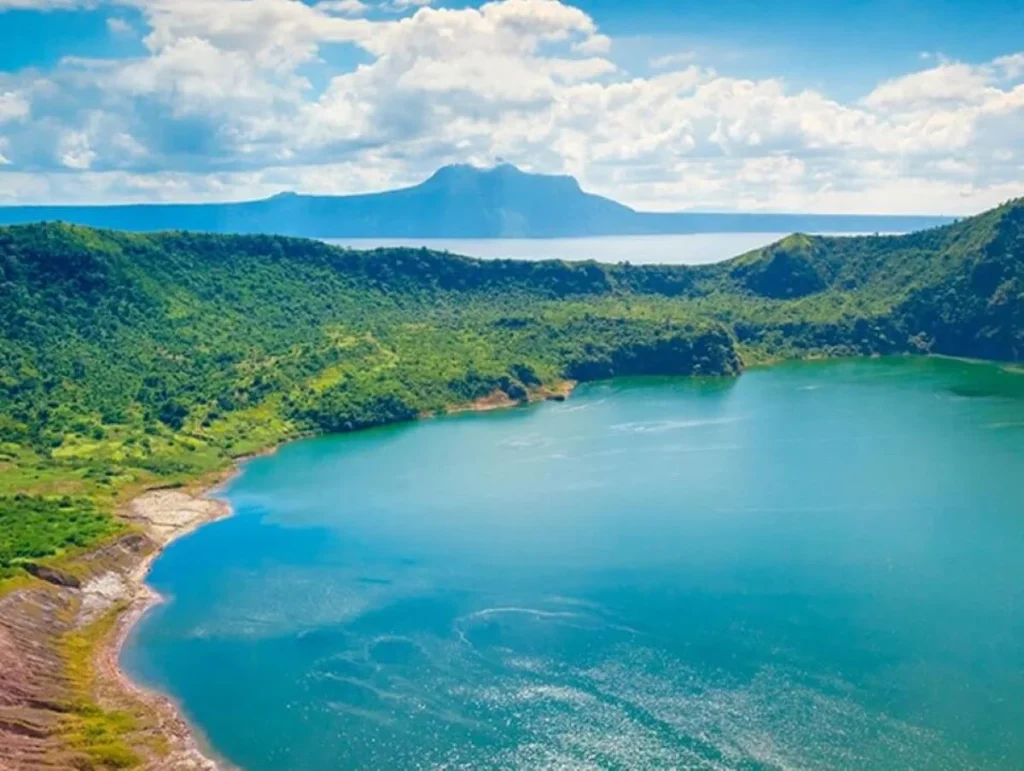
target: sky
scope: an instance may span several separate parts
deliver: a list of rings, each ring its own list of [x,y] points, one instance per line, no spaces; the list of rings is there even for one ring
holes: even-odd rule
[[[288,191],[322,194],[361,193],[417,183],[444,164],[510,162],[530,171],[576,175],[585,189],[649,210],[970,214],[1024,194],[1024,2],[1017,0],[836,0],[700,0],[495,0],[485,3],[450,0],[0,0],[0,204],[246,200]]]

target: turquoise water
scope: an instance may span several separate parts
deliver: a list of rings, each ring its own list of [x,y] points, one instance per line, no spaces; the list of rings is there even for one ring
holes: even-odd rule
[[[246,769],[527,768],[731,768],[1013,769],[1024,765],[1024,376],[990,366],[940,360],[885,360],[791,365],[749,372],[737,381],[639,380],[586,385],[569,402],[298,442],[250,463],[225,494],[238,513],[172,545],[153,567],[150,583],[172,599],[142,622],[124,652],[124,665],[140,680],[174,695],[220,754]]]

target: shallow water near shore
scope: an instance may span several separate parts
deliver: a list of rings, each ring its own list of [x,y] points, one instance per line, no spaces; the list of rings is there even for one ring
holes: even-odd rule
[[[149,583],[171,600],[144,618],[125,646],[121,661],[133,678],[171,694],[222,755],[245,769],[396,768],[1021,768],[1024,761],[1024,376],[992,366],[931,358],[791,364],[748,372],[736,381],[647,379],[585,385],[569,401],[498,413],[472,414],[292,444],[249,463],[223,494],[237,513],[172,544],[154,565]]]

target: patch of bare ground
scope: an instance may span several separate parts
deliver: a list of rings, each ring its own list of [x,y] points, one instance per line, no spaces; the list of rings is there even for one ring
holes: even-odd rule
[[[563,381],[554,386],[538,386],[527,389],[525,395],[519,398],[515,398],[502,389],[497,389],[486,396],[466,404],[449,407],[445,413],[449,415],[470,412],[485,412],[510,408],[545,401],[564,401],[572,392],[577,384],[573,381]]]

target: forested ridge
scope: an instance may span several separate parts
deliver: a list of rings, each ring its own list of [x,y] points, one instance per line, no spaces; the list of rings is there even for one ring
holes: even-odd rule
[[[165,233],[142,235],[52,223],[0,229],[0,577],[17,573],[21,563],[92,544],[122,526],[107,515],[123,498],[147,486],[180,482],[225,466],[231,458],[306,433],[349,430],[417,417],[501,392],[515,402],[562,382],[638,374],[736,375],[744,364],[798,356],[933,353],[1008,360],[1024,359],[1024,202],[1017,201],[963,222],[904,236],[829,238],[798,235],[716,266],[677,267],[476,260],[412,248],[354,252],[314,241],[275,237]]]

